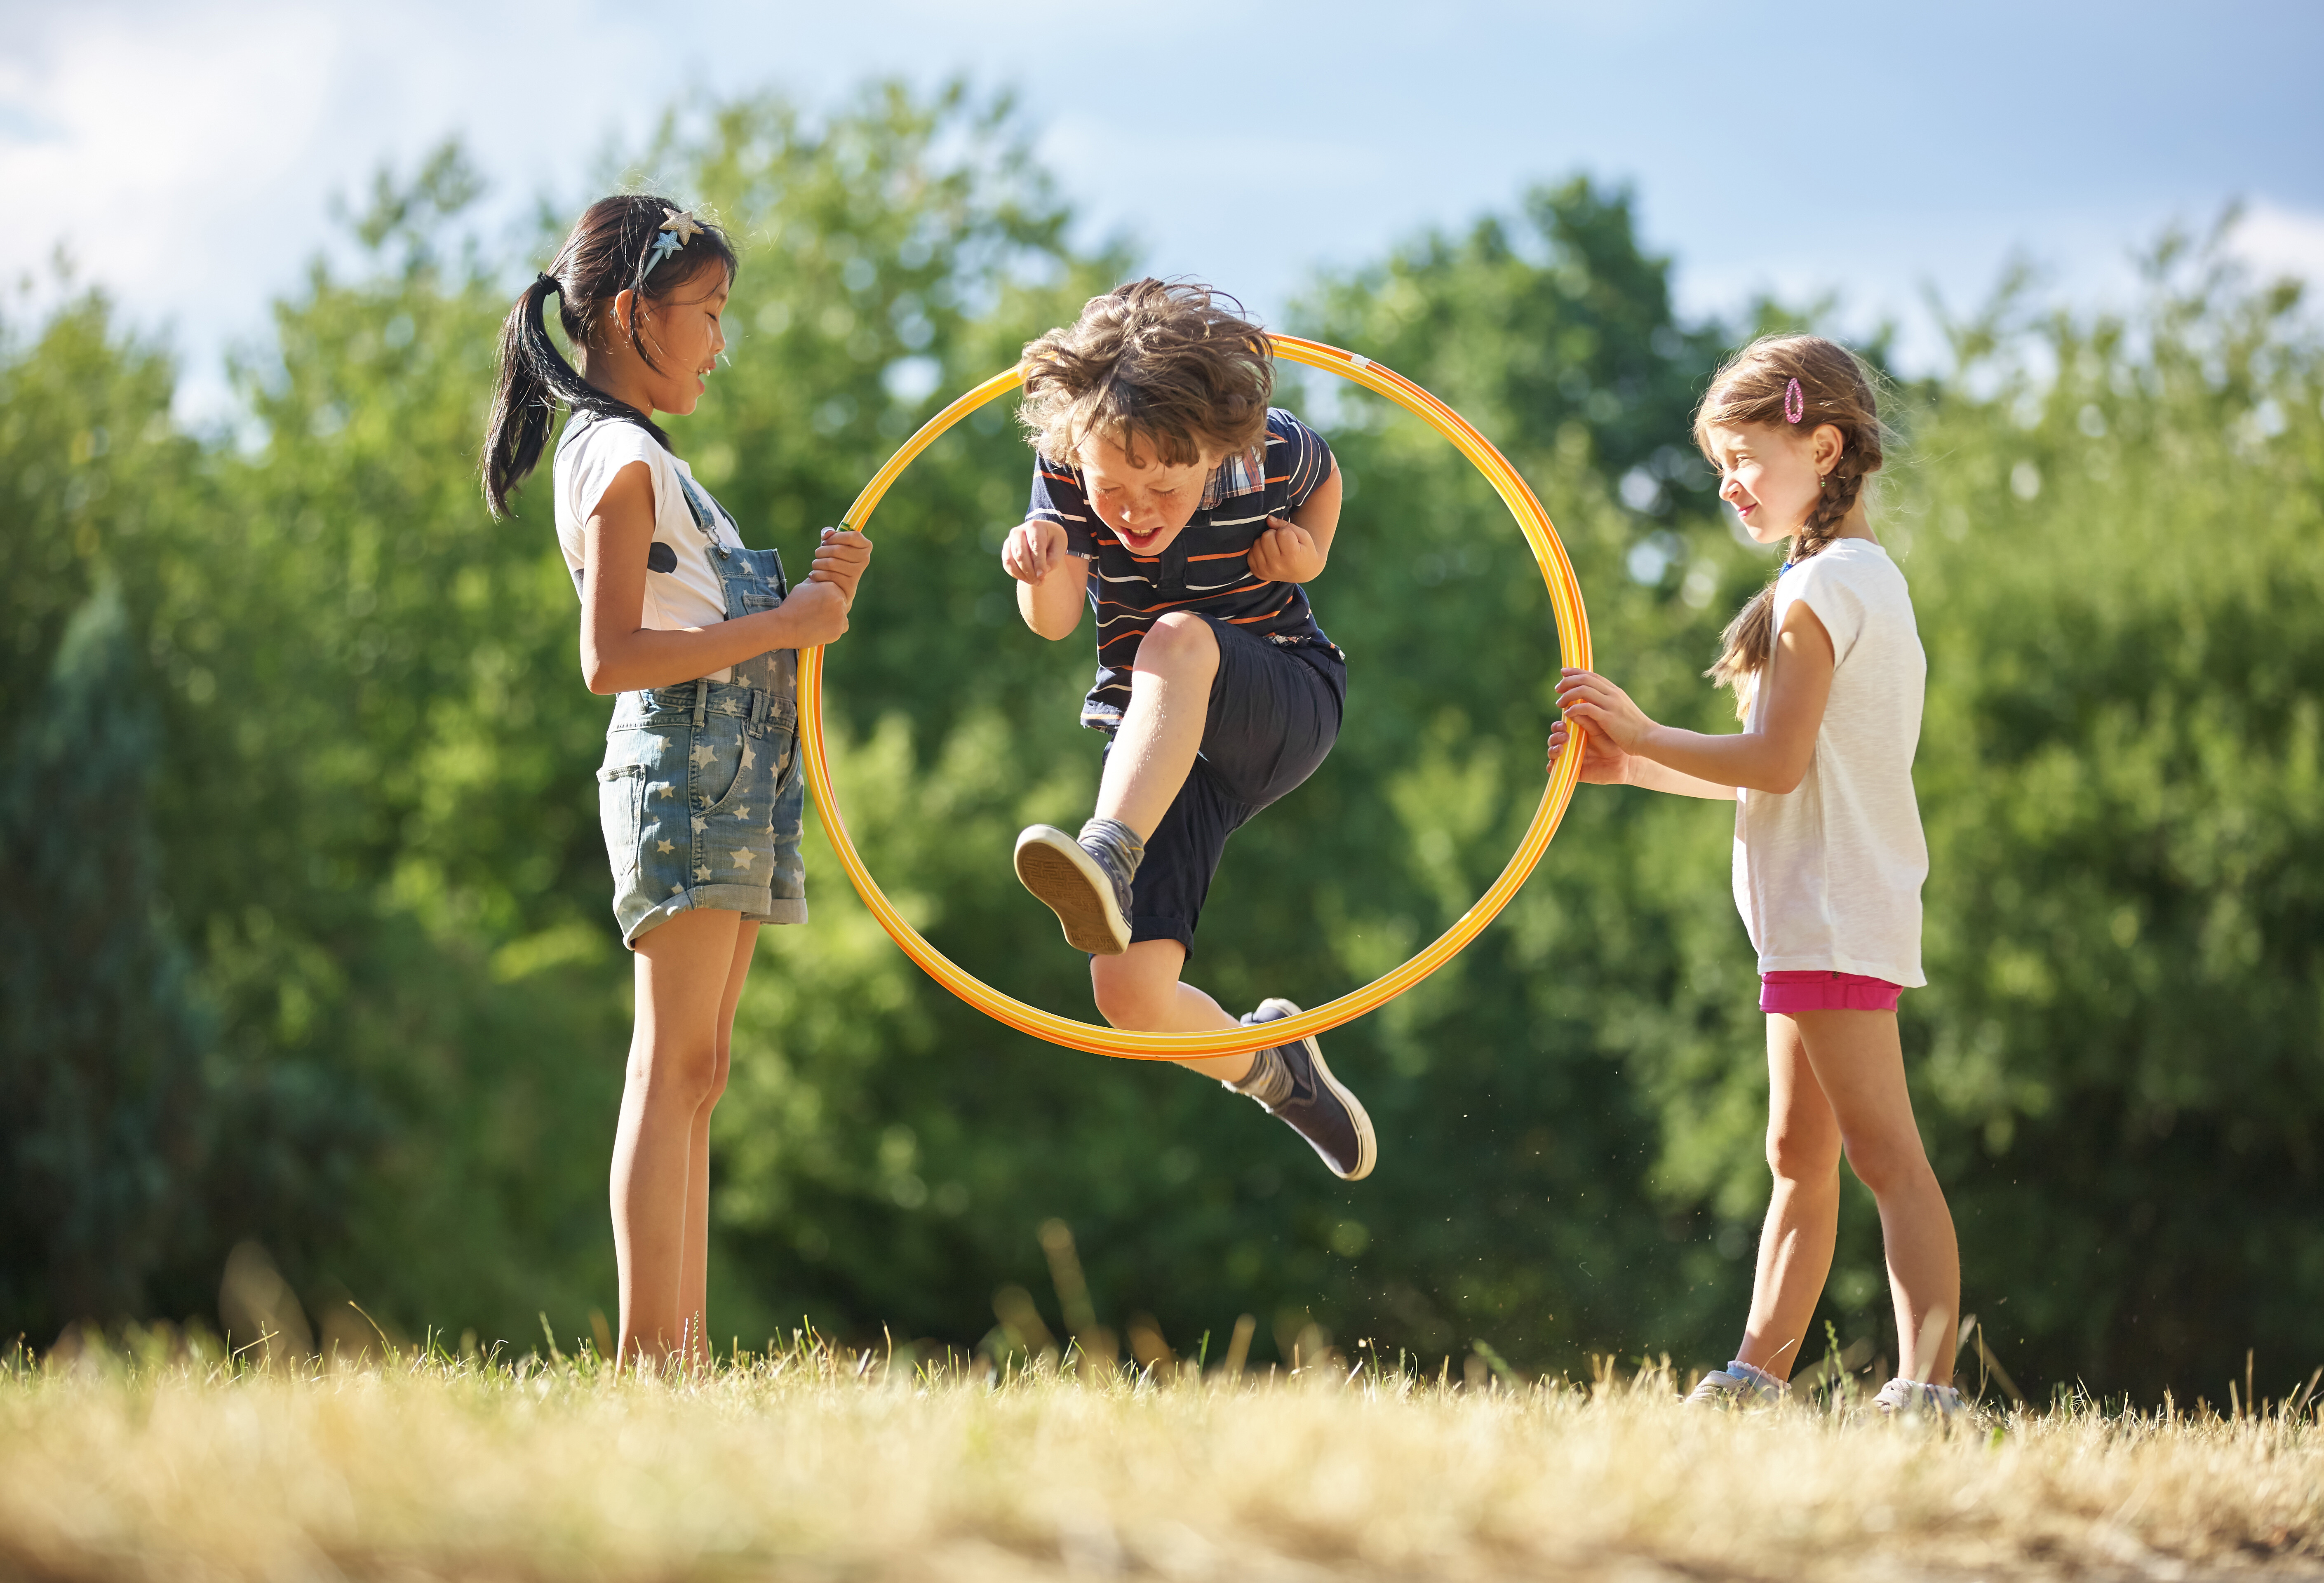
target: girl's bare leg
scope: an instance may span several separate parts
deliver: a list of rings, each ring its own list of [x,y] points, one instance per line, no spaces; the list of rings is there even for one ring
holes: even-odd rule
[[[1210,995],[1179,980],[1186,952],[1176,940],[1151,940],[1133,943],[1122,955],[1092,957],[1093,989],[1099,1010],[1111,1026],[1157,1032],[1197,1032],[1235,1028],[1239,1024]],[[1249,1054],[1181,1061],[1178,1065],[1223,1081],[1239,1081],[1249,1074],[1254,1056]]]
[[[1152,836],[1194,764],[1207,721],[1211,688],[1220,663],[1217,638],[1205,621],[1178,612],[1164,615],[1140,642],[1131,681],[1131,698],[1106,761],[1095,809],[1096,816],[1126,824],[1143,840]]]
[[[1752,1303],[1738,1359],[1786,1380],[1798,1362],[1806,1328],[1828,1278],[1836,1240],[1842,1141],[1840,1125],[1816,1076],[1796,1024],[1788,1017],[1767,1017],[1770,1112],[1766,1152],[1775,1184],[1758,1248]]]
[[[714,1353],[706,1331],[706,1275],[709,1183],[709,1128],[713,1109],[726,1088],[731,1066],[732,1026],[761,930],[757,924],[742,923],[737,932],[729,972],[718,1009],[715,1065],[711,1088],[696,1112],[689,1141],[687,1209],[679,1306],[694,1359],[706,1365]]]
[[[1796,1024],[1811,1066],[1836,1116],[1849,1165],[1874,1194],[1879,1210],[1900,1344],[1900,1376],[1939,1385],[1950,1384],[1960,1305],[1960,1266],[1954,1225],[1914,1122],[1904,1070],[1896,1018],[1893,1012],[1819,1010],[1787,1019]]]
[[[660,1360],[686,1343],[685,1265],[694,1146],[698,1116],[705,1113],[723,1072],[722,1009],[738,952],[741,915],[731,911],[689,911],[640,936],[635,953],[636,1018],[609,1185],[621,1290],[619,1361]]]

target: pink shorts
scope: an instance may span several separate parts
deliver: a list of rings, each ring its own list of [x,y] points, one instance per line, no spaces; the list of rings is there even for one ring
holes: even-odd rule
[[[1802,1012],[1830,1010],[1893,1011],[1897,1006],[1902,986],[1872,977],[1826,971],[1776,971],[1763,975],[1759,1008],[1763,1012],[1789,1015]]]

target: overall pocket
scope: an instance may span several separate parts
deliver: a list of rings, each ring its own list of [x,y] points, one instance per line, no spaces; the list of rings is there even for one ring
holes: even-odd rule
[[[755,766],[761,756],[743,722],[737,717],[712,714],[702,727],[692,732],[687,752],[690,810],[698,816],[719,812],[738,799],[747,802]],[[746,755],[754,762],[746,767]]]
[[[645,767],[633,764],[599,768],[601,824],[611,871],[617,883],[627,882],[639,870]]]

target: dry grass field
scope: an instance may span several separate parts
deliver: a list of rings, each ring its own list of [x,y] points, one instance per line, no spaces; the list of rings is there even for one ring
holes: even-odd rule
[[[2324,1430],[2301,1404],[2139,1416],[2070,1404],[1951,1427],[1879,1421],[1857,1404],[1738,1413],[1685,1409],[1661,1369],[1580,1385],[1424,1378],[1336,1361],[1289,1378],[1164,1366],[1089,1379],[1045,1363],[1019,1372],[854,1353],[807,1339],[680,1379],[618,1378],[587,1357],[500,1362],[434,1354],[350,1367],[251,1367],[152,1337],[124,1352],[90,1348],[0,1371],[0,1578],[14,1579],[704,1579],[1392,1578],[1819,1579],[2324,1577]]]

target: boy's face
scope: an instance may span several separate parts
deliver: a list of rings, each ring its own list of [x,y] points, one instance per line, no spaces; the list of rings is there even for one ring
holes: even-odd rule
[[[1207,456],[1191,465],[1163,465],[1151,446],[1140,446],[1135,457],[1109,439],[1093,435],[1083,442],[1077,455],[1088,499],[1102,520],[1136,556],[1157,556],[1179,535],[1198,508],[1208,476],[1218,460]]]

